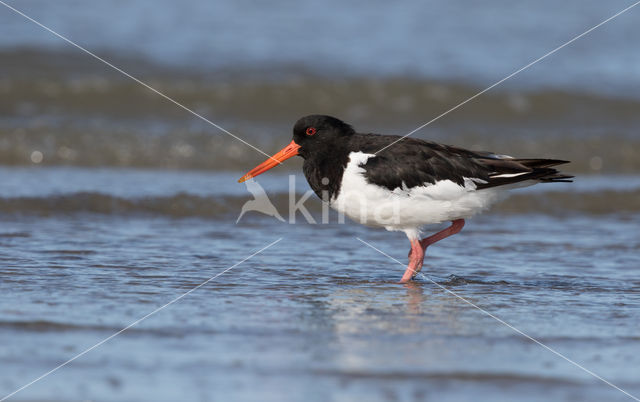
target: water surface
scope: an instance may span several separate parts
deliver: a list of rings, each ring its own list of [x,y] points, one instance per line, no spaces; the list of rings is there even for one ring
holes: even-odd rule
[[[182,192],[202,197],[215,210],[215,196],[202,185],[233,181],[239,173],[208,175],[202,173],[55,169],[51,170],[5,168],[2,174],[22,179],[22,191],[12,194],[12,184],[0,187],[4,207],[0,237],[0,360],[3,366],[0,388],[5,395],[281,237],[280,242],[15,396],[14,400],[346,400],[464,400],[481,395],[486,400],[624,400],[628,398],[423,278],[409,285],[396,284],[405,268],[358,241],[357,236],[405,263],[408,243],[404,235],[349,224],[309,225],[300,215],[294,226],[254,212],[247,213],[237,226],[233,223],[242,204],[251,197],[240,184],[235,194],[227,194],[226,209],[202,214],[195,207],[188,216],[171,214],[169,206],[144,211],[145,205]],[[574,211],[560,202],[560,213],[545,209],[501,210],[470,220],[462,233],[428,249],[425,272],[431,279],[632,393],[640,393],[636,368],[640,362],[640,319],[638,210],[598,212]],[[585,178],[589,186],[540,185],[514,197],[542,197],[550,191],[583,198],[598,190],[634,194],[639,179],[627,177]],[[123,201],[109,209],[35,208],[29,205],[58,196],[79,197],[89,190]],[[270,195],[288,186],[288,177],[276,174],[262,182]],[[145,198],[137,210],[126,205]],[[120,177],[119,185],[111,185],[110,177]],[[138,183],[142,177],[148,184],[148,191]],[[41,177],[42,187],[29,177]]]
[[[420,400],[625,401],[629,398],[437,286],[443,286],[636,396],[640,396],[640,253],[640,112],[640,78],[636,8],[413,135],[466,148],[530,157],[569,159],[566,172],[579,175],[575,183],[537,186],[520,190],[483,216],[470,220],[462,233],[428,249],[424,273],[430,277],[399,286],[409,245],[404,235],[348,224],[309,224],[299,212],[294,225],[250,211],[235,223],[250,193],[235,180],[266,157],[0,6],[0,398],[278,240],[274,245],[12,397],[15,401],[247,401],[407,401]],[[106,2],[10,0],[6,1],[270,154],[290,142],[292,123],[305,114],[324,113],[342,118],[361,131],[404,135],[632,3],[621,1],[541,1],[534,3],[436,1],[321,3],[139,0]],[[299,159],[258,178],[281,215],[289,219],[288,208],[309,189],[299,172],[291,195],[289,173],[299,171]],[[304,204],[318,222],[322,205],[312,197]],[[357,237],[399,260],[402,265],[357,241]]]

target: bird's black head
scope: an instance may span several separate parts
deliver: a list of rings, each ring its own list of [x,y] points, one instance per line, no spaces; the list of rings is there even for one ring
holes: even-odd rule
[[[293,156],[298,155],[306,159],[313,156],[325,156],[335,151],[340,144],[340,139],[354,134],[354,130],[351,126],[336,118],[324,115],[309,115],[298,120],[294,126],[293,131],[293,139],[290,144],[242,177],[238,182],[242,182],[248,179],[256,176],[274,167]]]
[[[306,158],[315,153],[331,152],[341,137],[352,135],[354,131],[352,127],[346,123],[334,117],[323,115],[308,115],[298,120],[295,124],[293,130],[293,142],[299,145],[298,154],[304,158]]]

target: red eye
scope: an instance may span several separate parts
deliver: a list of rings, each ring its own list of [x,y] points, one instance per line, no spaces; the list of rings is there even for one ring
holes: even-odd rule
[[[311,136],[315,134],[316,134],[316,128],[312,127],[308,127],[306,130],[306,135]]]

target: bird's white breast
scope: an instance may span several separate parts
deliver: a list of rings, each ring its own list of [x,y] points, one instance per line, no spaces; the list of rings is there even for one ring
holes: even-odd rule
[[[349,161],[344,171],[340,191],[331,201],[331,207],[360,223],[371,226],[384,227],[388,230],[415,231],[423,226],[463,218],[468,218],[485,209],[500,199],[502,191],[493,188],[478,190],[473,178],[464,178],[464,186],[459,185],[450,180],[442,180],[432,184],[427,182],[422,186],[408,188],[404,185],[393,190],[369,183],[364,175],[365,171],[362,166],[370,157],[375,159],[376,155],[353,151],[349,156]]]

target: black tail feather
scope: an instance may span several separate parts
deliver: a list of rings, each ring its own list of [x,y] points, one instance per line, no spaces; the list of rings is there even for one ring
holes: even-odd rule
[[[569,161],[552,159],[510,159],[506,158],[502,159],[482,159],[482,164],[494,170],[486,183],[481,183],[477,184],[477,189],[482,189],[512,184],[530,180],[535,180],[546,183],[565,182],[571,182],[574,176],[565,174],[552,167],[555,166],[570,163]]]
[[[514,159],[512,160],[523,165],[530,168],[546,168],[569,163],[571,161],[552,159]]]

